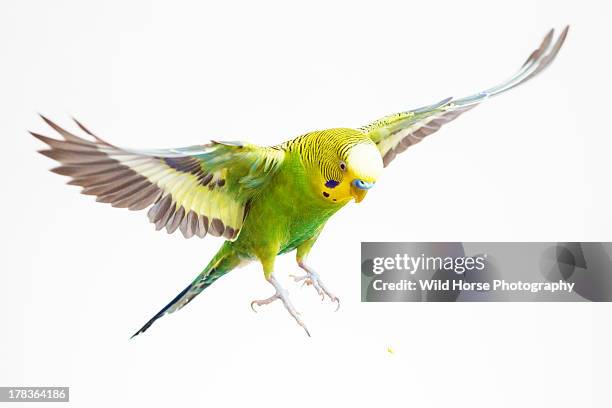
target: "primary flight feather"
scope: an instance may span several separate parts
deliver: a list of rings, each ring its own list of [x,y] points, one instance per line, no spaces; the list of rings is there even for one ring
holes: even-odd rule
[[[159,318],[180,309],[220,277],[246,262],[257,261],[262,265],[265,279],[273,285],[275,294],[266,299],[252,301],[252,307],[280,300],[294,319],[308,332],[307,328],[274,274],[275,259],[278,255],[295,250],[297,263],[306,273],[293,279],[312,285],[323,299],[327,297],[339,305],[339,299],[325,286],[316,272],[304,262],[328,219],[351,200],[362,201],[383,170],[397,155],[480,103],[524,83],[549,66],[561,48],[568,31],[567,26],[553,44],[553,29],[548,33],[538,48],[534,50],[516,74],[501,84],[470,96],[457,99],[448,98],[432,105],[387,116],[358,129],[340,128],[311,132],[276,146],[263,147],[247,143],[213,141],[206,144],[176,149],[143,150],[121,149],[99,138],[77,121],[80,130],[88,135],[87,139],[66,131],[48,119],[43,118],[63,139],[54,139],[32,132],[33,136],[50,146],[43,154],[61,163],[51,171],[71,177],[69,184],[81,186],[84,194],[96,196],[98,201],[133,210],[148,209],[148,218],[157,230],[164,229],[170,234],[179,229],[185,238],[211,236],[224,237],[225,242],[203,271],[180,293],[133,335],[146,331]]]

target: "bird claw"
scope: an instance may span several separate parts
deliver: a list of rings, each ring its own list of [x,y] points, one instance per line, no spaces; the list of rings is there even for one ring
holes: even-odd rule
[[[316,289],[317,293],[322,299],[324,302],[326,295],[333,302],[337,303],[336,311],[338,311],[340,307],[340,299],[328,290],[320,279],[317,273],[309,267],[303,263],[299,263],[299,265],[302,269],[306,271],[306,275],[298,276],[291,274],[290,276],[297,282],[303,281],[302,287],[305,285],[312,286]]]
[[[286,309],[289,313],[304,330],[309,337],[311,336],[306,326],[300,317],[301,313],[297,311],[291,302],[288,296],[288,292],[280,286],[272,275],[268,280],[275,288],[276,291],[274,295],[266,299],[260,300],[253,300],[251,303],[251,307],[253,311],[257,313],[257,311],[254,306],[260,306],[269,304],[277,300],[281,300]]]
[[[250,303],[250,306],[253,311],[253,312],[257,313],[257,311],[254,306],[256,303],[258,306],[262,306],[257,302],[259,301],[255,300]]]
[[[250,305],[251,305],[251,309],[256,313],[257,313],[257,311],[254,306],[255,305],[259,306],[266,305],[273,302],[278,299],[280,299],[282,295],[281,296],[282,291],[277,290],[277,292],[272,296],[268,298],[260,300],[253,300]],[[284,295],[286,296],[286,291]]]
[[[335,301],[337,304],[337,308],[336,306],[335,312],[337,312],[339,310],[340,306],[340,299],[336,297],[335,300],[333,298],[332,301]]]

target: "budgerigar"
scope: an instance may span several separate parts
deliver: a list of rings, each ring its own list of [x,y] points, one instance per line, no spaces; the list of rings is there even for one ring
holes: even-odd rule
[[[97,201],[132,210],[149,208],[148,217],[158,231],[165,228],[168,234],[180,229],[185,238],[215,236],[225,240],[220,249],[200,274],[180,293],[145,324],[134,336],[144,332],[159,318],[182,308],[223,275],[250,261],[258,261],[263,269],[263,276],[274,288],[273,296],[250,303],[253,308],[279,300],[299,325],[309,334],[304,322],[275,276],[275,260],[277,256],[295,250],[297,264],[306,273],[293,279],[313,286],[319,296],[340,304],[339,299],[328,289],[319,276],[305,261],[329,218],[350,201],[361,202],[380,176],[382,171],[397,155],[480,103],[524,83],[549,66],[562,46],[568,31],[567,26],[553,43],[553,29],[547,34],[538,48],[533,51],[517,73],[505,82],[476,94],[457,99],[448,98],[432,105],[387,116],[358,129],[337,128],[311,132],[276,146],[264,147],[242,142],[212,142],[191,147],[159,150],[136,150],[119,148],[97,137],[77,121],[79,128],[88,135],[87,139],[75,135],[42,117],[63,139],[54,139],[35,133],[31,133],[51,148],[40,152],[62,164],[52,172],[72,177],[70,184],[82,186],[84,194],[97,196]]]

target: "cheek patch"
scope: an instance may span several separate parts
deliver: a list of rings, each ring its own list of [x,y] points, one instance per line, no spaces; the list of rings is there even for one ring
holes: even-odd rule
[[[325,184],[325,186],[332,189],[336,187],[339,183],[338,181],[334,180],[328,180]]]

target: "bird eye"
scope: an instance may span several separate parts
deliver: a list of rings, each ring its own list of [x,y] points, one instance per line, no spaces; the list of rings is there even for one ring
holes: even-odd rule
[[[344,171],[346,170],[346,166],[347,167],[345,162],[344,161],[340,161],[340,165],[339,165],[341,170]]]

